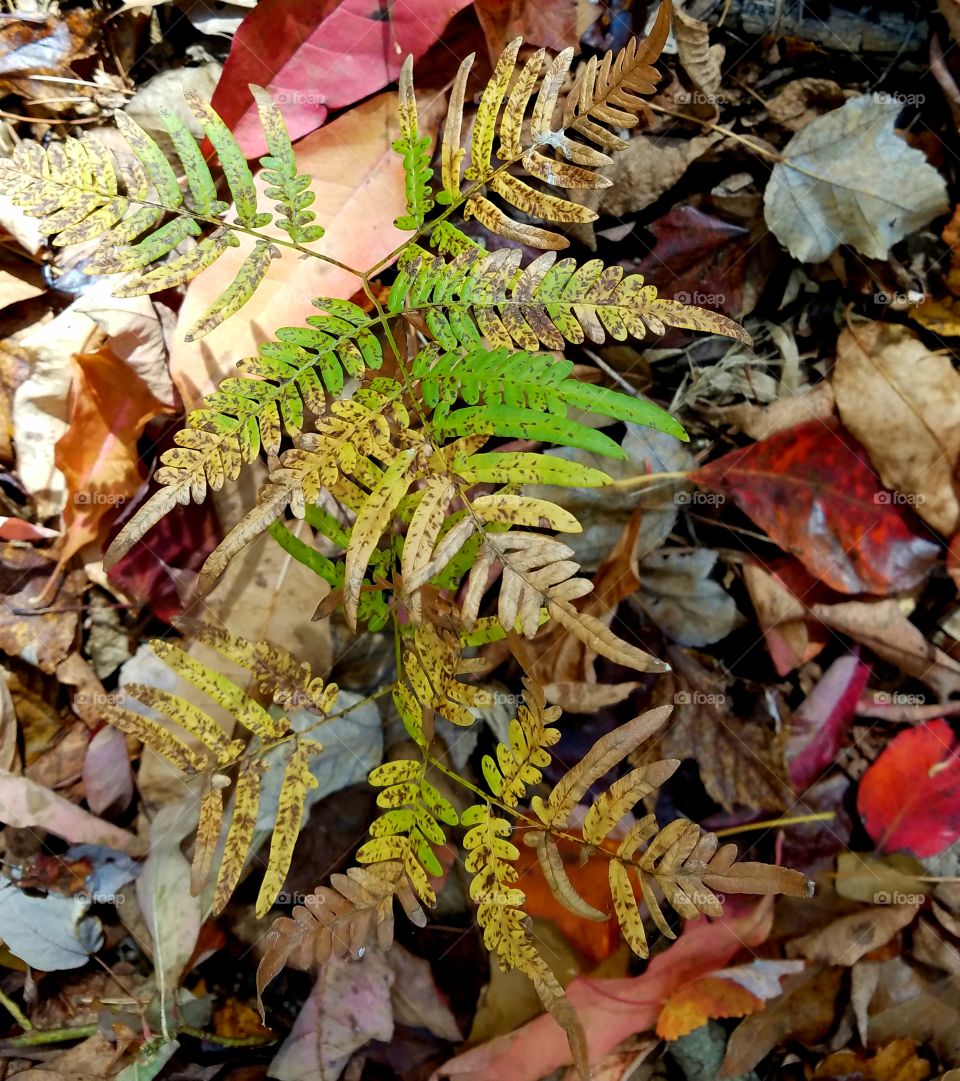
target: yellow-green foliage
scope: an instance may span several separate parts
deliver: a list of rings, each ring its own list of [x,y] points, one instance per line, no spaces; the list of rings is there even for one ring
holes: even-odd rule
[[[460,140],[470,57],[452,85],[435,190],[429,139],[421,133],[409,60],[400,74],[400,153],[406,176],[406,210],[396,224],[413,235],[379,266],[396,262],[396,275],[385,304],[368,288],[369,311],[343,299],[318,297],[307,326],[279,328],[192,414],[156,473],[157,491],[128,522],[107,553],[109,567],[166,514],[233,481],[265,451],[271,471],[256,503],[209,557],[199,582],[207,590],[244,546],[265,531],[329,585],[322,615],[341,605],[350,628],[393,629],[398,672],[388,691],[413,745],[407,757],[378,766],[371,775],[380,810],[355,866],[275,925],[257,982],[261,988],[288,962],[303,968],[391,943],[395,898],[416,923],[435,901],[459,828],[484,941],[501,965],[530,975],[547,1009],[567,1028],[578,1064],[587,1061],[582,1036],[563,993],[528,933],[512,835],[518,823],[559,900],[587,919],[612,918],[576,895],[556,846],[562,835],[608,863],[612,910],[633,950],[647,954],[640,899],[663,934],[673,934],[661,902],[685,917],[721,911],[717,892],[805,893],[804,877],[787,870],[735,862],[735,851],[685,820],[661,828],[644,813],[620,836],[617,824],[671,774],[676,763],[653,763],[613,779],[575,830],[572,815],[586,793],[664,721],[664,710],[642,715],[604,738],[551,789],[542,780],[559,737],[559,712],[532,681],[509,727],[509,741],[482,761],[483,788],[449,768],[435,734],[436,717],[469,727],[491,698],[476,682],[486,666],[470,649],[506,637],[522,664],[528,640],[550,621],[581,640],[588,652],[645,672],[668,667],[577,606],[592,588],[559,535],[580,532],[577,518],[555,502],[525,493],[526,484],[601,488],[612,481],[604,471],[533,450],[504,451],[497,441],[516,439],[624,459],[622,448],[590,417],[646,425],[685,440],[681,425],[652,402],[577,378],[572,361],[555,355],[569,344],[641,338],[674,326],[750,340],[744,329],[723,316],[658,296],[655,287],[620,267],[556,257],[568,240],[552,226],[594,218],[570,193],[610,184],[599,170],[626,144],[616,131],[636,124],[659,77],[654,66],[670,26],[667,1],[647,39],[572,70],[573,50],[551,59],[542,48],[519,68],[519,40],[508,45],[481,94],[467,153]],[[231,220],[197,144],[175,115],[162,115],[178,160],[171,164],[154,140],[121,112],[116,120],[132,154],[117,159],[93,139],[24,143],[0,165],[2,188],[61,245],[101,239],[89,271],[126,275],[116,293],[127,296],[182,285],[214,263],[242,230],[255,242],[237,277],[186,336],[194,340],[240,309],[279,257],[325,259],[307,176],[301,176],[281,115],[264,91],[254,90],[269,151],[260,164],[269,210],[231,133],[209,105],[190,95],[188,104],[217,153],[237,216]],[[127,689],[140,708],[110,707],[106,718],[202,781],[192,887],[199,893],[217,864],[212,908],[220,912],[239,881],[254,843],[265,751],[282,745],[287,761],[257,912],[269,910],[287,873],[336,692],[286,652],[201,623],[181,628],[252,674],[246,691],[177,645],[155,643],[157,655],[239,726],[235,732],[179,694],[139,685]],[[526,263],[516,246],[489,252],[456,226],[469,217],[500,237],[549,250]],[[318,741],[297,733],[261,696],[283,710],[313,709]],[[287,514],[304,519],[329,542],[322,551],[285,528]],[[262,232],[274,217],[287,240]],[[453,791],[471,793],[461,814]]]

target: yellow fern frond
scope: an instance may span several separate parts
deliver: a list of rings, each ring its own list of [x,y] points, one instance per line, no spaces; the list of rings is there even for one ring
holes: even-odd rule
[[[469,164],[462,177],[471,184],[463,211],[465,218],[475,217],[487,230],[531,247],[551,249],[565,248],[569,242],[558,233],[515,219],[490,199],[490,195],[536,220],[552,223],[591,222],[597,215],[583,205],[538,188],[508,170],[517,167],[545,187],[569,190],[607,187],[610,182],[595,171],[612,161],[604,151],[622,150],[627,144],[610,129],[633,128],[646,108],[641,96],[653,93],[660,76],[652,66],[662,50],[670,28],[670,1],[664,0],[649,37],[641,41],[633,37],[615,58],[609,51],[601,61],[594,58],[579,67],[572,87],[561,103],[561,93],[573,60],[573,48],[564,50],[544,67],[546,50],[537,50],[516,74],[521,38],[511,42],[501,55],[482,94],[472,129]],[[466,82],[473,64],[473,54],[462,63],[449,100],[442,154],[443,191],[437,200],[452,204],[462,199],[461,172],[465,151],[460,147]],[[539,79],[541,88],[530,105]],[[529,113],[529,133],[523,130]]]

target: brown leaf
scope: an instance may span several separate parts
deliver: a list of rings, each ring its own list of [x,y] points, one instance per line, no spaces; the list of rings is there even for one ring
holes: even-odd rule
[[[900,931],[914,920],[919,910],[917,905],[905,904],[875,906],[840,918],[825,927],[787,943],[788,956],[801,956],[813,960],[849,967],[873,950],[891,941]]]
[[[147,422],[159,414],[174,411],[155,398],[145,383],[125,364],[104,347],[96,352],[74,356],[74,375],[68,429],[56,444],[56,464],[67,478],[67,501],[62,515],[66,534],[57,549],[63,565],[85,545],[96,540],[104,533],[107,523],[139,489],[143,483],[137,444]]]
[[[960,688],[960,664],[926,640],[920,630],[910,622],[894,598],[872,601],[850,601],[837,604],[813,604],[810,609],[812,615],[833,630],[845,634],[869,648],[878,656],[925,683],[943,699],[947,699]]]
[[[747,1074],[773,1049],[791,1038],[807,1045],[820,1042],[834,1026],[836,1018],[836,1002],[843,980],[843,972],[840,968],[811,965],[806,971],[785,981],[782,995],[767,1004],[764,1010],[745,1019],[730,1036],[721,1070],[722,1077],[737,1077]]]
[[[847,327],[840,335],[832,384],[843,423],[866,449],[884,484],[914,506],[921,518],[945,535],[951,535],[960,524],[960,503],[952,478],[960,451],[960,375],[955,371],[949,354],[929,351],[907,328],[890,322]]]
[[[687,651],[672,649],[668,652],[676,673],[661,678],[657,693],[671,695],[676,707],[671,724],[663,739],[660,752],[665,757],[694,759],[698,764],[702,781],[712,799],[729,811],[739,808],[778,810],[786,808],[792,800],[786,781],[782,738],[755,720],[739,718],[732,713],[730,695],[731,681],[705,668]]]

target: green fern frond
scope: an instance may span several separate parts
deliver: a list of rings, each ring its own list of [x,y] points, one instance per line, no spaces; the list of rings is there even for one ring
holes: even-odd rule
[[[455,826],[460,820],[452,805],[426,778],[426,769],[423,761],[401,760],[385,763],[373,770],[369,776],[370,784],[381,789],[377,798],[377,805],[386,810],[369,826],[370,839],[358,850],[357,859],[362,864],[374,864],[389,861],[400,861],[420,900],[432,908],[436,903],[436,896],[427,876],[442,877],[443,869],[433,850],[447,843],[442,825]]]
[[[261,178],[272,187],[265,188],[265,196],[276,200],[277,225],[286,232],[294,243],[307,244],[322,238],[325,232],[322,226],[313,224],[317,216],[309,208],[315,200],[315,194],[309,190],[312,178],[297,173],[295,155],[282,114],[270,96],[263,88],[251,85],[250,89],[255,101],[268,148],[269,154],[259,159],[262,167]]]
[[[474,217],[489,231],[536,248],[559,249],[569,245],[565,237],[510,216],[489,195],[536,220],[552,223],[591,222],[597,214],[578,203],[537,188],[506,167],[522,167],[529,177],[544,187],[566,191],[610,186],[610,181],[595,170],[612,162],[604,151],[621,150],[628,144],[610,129],[633,128],[646,107],[640,95],[652,94],[660,77],[652,65],[661,52],[670,28],[670,0],[664,0],[648,39],[631,39],[615,58],[608,52],[601,62],[594,58],[579,67],[573,85],[561,104],[561,97],[573,59],[573,48],[566,49],[545,65],[546,50],[537,50],[517,73],[517,60],[522,39],[512,41],[501,55],[482,94],[472,130],[469,167],[460,175],[466,154],[461,139],[466,84],[475,57],[471,55],[461,64],[450,95],[442,153],[443,190],[437,200],[452,205],[465,199],[464,218]],[[462,178],[472,185],[466,194],[461,189]]]
[[[85,270],[92,274],[133,274],[117,290],[119,296],[134,296],[182,285],[215,263],[227,248],[239,244],[230,224],[255,233],[270,223],[274,215],[261,209],[253,175],[234,137],[215,111],[194,93],[185,94],[187,103],[217,153],[237,213],[233,223],[226,222],[227,204],[217,198],[215,180],[193,136],[177,115],[162,109],[160,113],[191,197],[186,201],[176,172],[155,140],[123,112],[116,113],[117,125],[133,156],[119,159],[94,139],[66,139],[44,148],[28,140],[18,146],[11,157],[0,159],[0,176],[14,203],[39,221],[39,227],[58,246],[100,241]],[[278,225],[298,244],[321,237],[323,229],[309,224],[315,216],[307,208],[313,201],[309,178],[296,173],[294,152],[280,114],[263,90],[256,97],[270,153],[263,161],[267,198],[277,199]],[[280,250],[266,238],[258,239],[233,281],[187,334],[188,342],[201,337],[239,309],[253,294]]]
[[[201,407],[187,415],[187,427],[175,435],[176,447],[164,452],[155,478],[162,487],[142,506],[113,541],[104,560],[107,569],[124,556],[138,540],[175,506],[204,501],[209,487],[216,491],[239,476],[243,466],[256,460],[262,451],[274,456],[280,452],[283,432],[295,437],[302,432],[307,412],[320,416],[327,409],[328,397],[342,393],[345,376],[360,377],[369,368],[379,368],[383,360],[382,347],[370,329],[374,324],[357,305],[333,298],[318,298],[313,304],[328,314],[308,317],[309,327],[279,328],[276,341],[260,343],[257,357],[244,358],[237,365],[243,376],[225,379]]]
[[[412,71],[413,57],[408,55],[401,69],[399,79],[399,104],[400,138],[393,143],[393,147],[402,157],[405,179],[406,201],[406,213],[398,217],[394,223],[397,228],[403,230],[417,230],[423,225],[427,214],[434,208],[435,203],[430,182],[434,174],[430,164],[430,137],[420,135],[417,105],[414,92]]]
[[[389,311],[422,318],[443,348],[474,347],[484,338],[493,347],[562,350],[567,343],[582,344],[586,339],[600,345],[609,337],[619,341],[664,333],[667,327],[721,334],[751,344],[752,339],[743,328],[725,316],[659,296],[640,274],[625,275],[621,266],[605,267],[601,260],[591,260],[578,267],[573,259],[557,259],[556,252],[547,252],[521,268],[522,250],[510,247],[488,253],[480,249],[465,249],[450,261],[411,244],[400,261],[400,270],[389,295]]]
[[[530,418],[532,422],[542,421],[545,414],[567,418],[568,411],[575,410],[577,417],[589,413],[651,427],[683,440],[688,438],[682,426],[668,413],[647,401],[570,377],[575,364],[546,353],[535,354],[503,348],[490,350],[475,346],[466,353],[424,349],[414,360],[411,374],[420,379],[424,401],[434,410],[434,424],[439,423],[442,429],[451,407],[459,398],[472,406],[482,402],[486,406],[528,410],[538,415]],[[587,430],[580,433],[578,443],[595,440],[596,430],[577,425]],[[499,435],[513,434],[505,431],[493,433]]]

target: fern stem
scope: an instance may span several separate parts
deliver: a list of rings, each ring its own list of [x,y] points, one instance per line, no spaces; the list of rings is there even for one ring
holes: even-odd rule
[[[3,1005],[12,1016],[17,1024],[24,1029],[28,1031],[35,1029],[33,1025],[20,1008],[7,994],[0,990],[0,1005]]]
[[[667,480],[680,480],[689,478],[694,470],[670,471],[639,475],[618,480],[604,486],[604,490],[625,489],[631,489],[637,487],[642,487],[655,482]]]
[[[71,1041],[80,1039],[84,1039],[97,1034],[100,1028],[95,1024],[90,1025],[69,1027],[54,1029],[39,1029],[33,1028],[28,1032],[4,1041],[5,1045],[11,1047],[26,1047]]]

